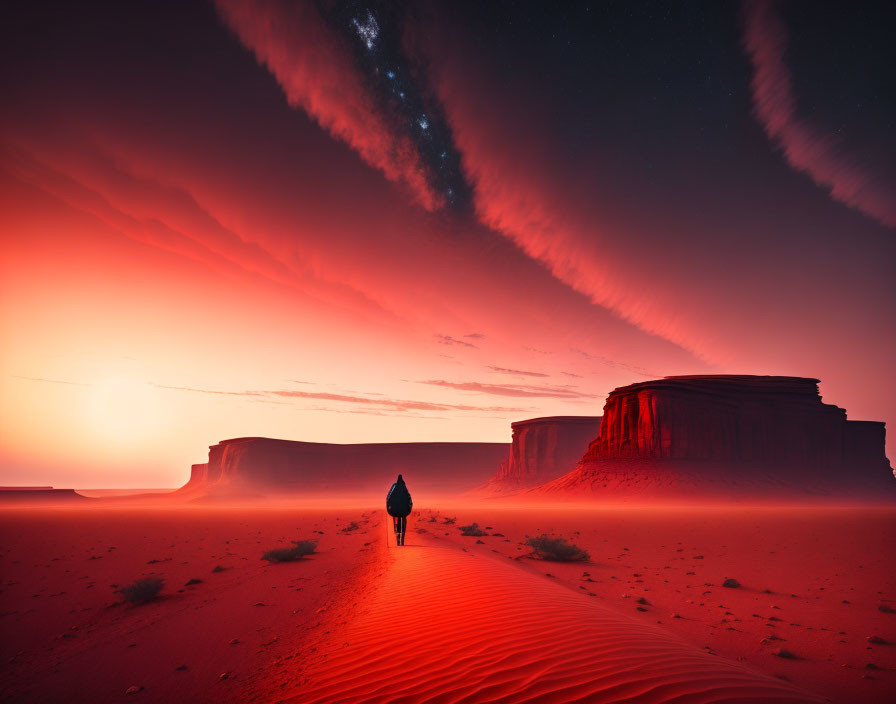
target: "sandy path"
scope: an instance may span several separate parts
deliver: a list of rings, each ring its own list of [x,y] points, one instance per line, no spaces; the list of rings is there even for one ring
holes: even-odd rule
[[[476,555],[425,536],[409,535],[406,547],[395,548],[386,522],[382,524],[389,549],[384,572],[343,627],[333,629],[308,662],[298,696],[287,699],[291,702],[389,702],[446,704],[456,702],[651,702],[824,702],[787,684],[688,645],[658,627],[637,622],[565,586],[522,570],[505,558]]]

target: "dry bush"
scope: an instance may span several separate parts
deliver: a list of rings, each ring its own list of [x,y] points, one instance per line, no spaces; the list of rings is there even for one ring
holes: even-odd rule
[[[317,540],[303,540],[301,541],[293,541],[293,547],[272,549],[264,553],[261,559],[271,562],[286,562],[299,560],[310,554],[315,552],[317,545]]]
[[[476,537],[481,536],[485,536],[488,534],[479,528],[478,523],[475,522],[470,525],[460,527],[461,535],[466,536],[471,536]]]
[[[142,604],[153,600],[158,597],[164,585],[164,580],[157,577],[145,577],[137,580],[128,586],[122,587],[119,591],[126,602],[134,604]]]
[[[584,550],[575,545],[568,543],[564,538],[560,537],[553,538],[546,535],[541,535],[540,537],[528,538],[525,544],[531,547],[540,559],[554,561],[587,561],[590,557],[588,553]]]

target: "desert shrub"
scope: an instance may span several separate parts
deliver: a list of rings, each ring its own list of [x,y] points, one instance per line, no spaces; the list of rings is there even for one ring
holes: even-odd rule
[[[146,577],[135,581],[131,584],[121,588],[119,591],[126,602],[134,604],[138,604],[145,603],[154,599],[158,596],[164,585],[164,580],[157,577]]]
[[[478,523],[475,522],[470,525],[460,527],[461,535],[466,536],[475,536],[473,537],[484,536],[488,534],[479,528]]]
[[[353,521],[341,530],[346,533],[352,532],[360,528],[360,526],[357,522]]]
[[[537,556],[541,559],[555,561],[587,561],[590,557],[588,553],[584,550],[575,545],[568,543],[564,538],[560,537],[553,538],[546,535],[542,535],[539,537],[531,537],[527,539],[525,544],[532,547]]]
[[[444,517],[443,522],[445,524],[452,524],[456,523],[456,517]]]
[[[286,562],[299,560],[310,554],[314,553],[317,546],[317,540],[303,540],[301,541],[293,541],[293,547],[272,549],[264,553],[261,559],[271,562]]]

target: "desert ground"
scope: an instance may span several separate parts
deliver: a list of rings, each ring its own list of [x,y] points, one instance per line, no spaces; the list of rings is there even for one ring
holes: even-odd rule
[[[580,701],[783,701],[885,702],[896,695],[896,509],[693,507],[687,508],[553,507],[429,500],[411,516],[406,546],[395,547],[388,516],[380,508],[135,506],[4,510],[0,516],[2,599],[0,614],[0,697],[9,702],[84,701],[210,702],[247,701],[565,702]],[[589,552],[588,561],[557,562],[538,560],[524,540],[543,534],[562,537]],[[159,598],[144,604],[126,604],[117,589],[143,576],[159,576],[166,582]],[[261,553],[303,539],[318,540],[317,552],[296,562],[268,563]],[[475,522],[484,536],[464,536],[460,529]]]

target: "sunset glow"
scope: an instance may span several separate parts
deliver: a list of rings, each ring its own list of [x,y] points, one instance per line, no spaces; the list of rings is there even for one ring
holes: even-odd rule
[[[3,482],[93,486],[178,486],[218,439],[251,435],[331,442],[426,440],[509,441],[509,421],[548,415],[598,415],[612,388],[663,375],[706,373],[788,374],[821,378],[821,393],[856,419],[896,420],[892,350],[896,346],[892,164],[868,154],[888,139],[868,113],[817,100],[816,83],[798,60],[782,78],[777,62],[784,41],[799,59],[814,46],[789,32],[790,15],[711,16],[713,31],[667,65],[650,41],[632,45],[625,26],[616,35],[583,9],[563,44],[532,43],[535,19],[508,45],[481,43],[465,28],[487,26],[495,10],[435,4],[425,12],[379,14],[375,7],[321,14],[313,3],[220,1],[188,8],[176,21],[150,6],[128,13],[113,4],[91,19],[66,4],[6,24],[3,41],[16,64],[3,78],[6,107],[0,120],[0,332],[0,462]],[[833,152],[810,136],[850,114]],[[811,128],[780,106],[803,100],[815,107]],[[635,57],[622,69],[606,59],[624,43]],[[778,105],[762,97],[785,83],[792,92]],[[649,96],[632,76],[654,72]],[[675,16],[675,32],[690,20]]]

